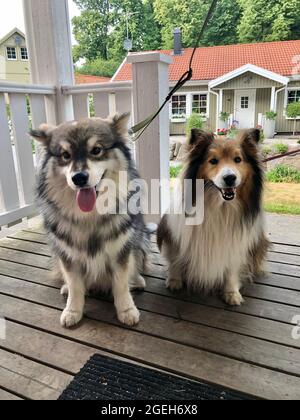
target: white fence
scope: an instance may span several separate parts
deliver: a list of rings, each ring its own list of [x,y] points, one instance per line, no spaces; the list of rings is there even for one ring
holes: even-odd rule
[[[122,113],[125,112],[132,112],[132,82],[123,82],[121,83],[110,83],[92,84],[64,87],[62,89],[64,95],[72,95],[73,99],[74,113],[74,119],[76,120],[90,116],[94,116],[104,118],[116,112]]]
[[[53,98],[55,94],[55,88],[48,86],[24,85],[11,83],[1,82],[0,87],[0,204],[0,227],[12,224],[22,220],[24,218],[30,216],[34,213],[34,195],[35,169],[34,148],[28,135],[31,124],[36,127],[47,120],[45,101],[45,97]]]

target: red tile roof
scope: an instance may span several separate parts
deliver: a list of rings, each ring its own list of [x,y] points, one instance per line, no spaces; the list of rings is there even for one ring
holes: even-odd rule
[[[75,81],[76,85],[83,84],[103,83],[106,83],[110,82],[111,79],[106,77],[102,77],[90,75],[86,75],[77,73],[75,75]]]
[[[300,40],[295,41],[290,41],[274,42],[251,44],[245,44],[210,47],[202,47],[197,49],[195,56],[193,68],[194,68],[193,80],[213,80],[247,64],[252,64],[284,76],[289,76],[295,74],[300,74]],[[193,49],[189,48],[184,50],[183,56],[173,56],[174,62],[170,67],[170,81],[176,81],[188,69],[188,65]],[[114,81],[127,81],[132,80],[132,73],[131,64],[126,63],[121,68],[116,75]],[[171,55],[174,51],[160,51],[166,54]]]

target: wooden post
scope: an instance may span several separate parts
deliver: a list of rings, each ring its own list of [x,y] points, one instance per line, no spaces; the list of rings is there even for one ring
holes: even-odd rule
[[[128,63],[132,63],[133,71],[133,93],[134,123],[140,122],[156,111],[164,101],[169,91],[169,66],[172,62],[172,57],[156,52],[145,52],[147,53],[130,54],[127,59]],[[169,109],[167,105],[157,118],[152,123],[136,144],[136,155],[137,163],[141,176],[147,183],[150,190],[152,180],[169,180],[170,176],[169,171],[170,166],[169,161],[169,144],[170,140],[169,119]],[[161,214],[167,210],[168,204],[169,190],[161,186],[159,194],[157,205],[160,215],[147,215],[147,222],[158,222]]]
[[[56,124],[74,119],[73,103],[71,95],[67,96],[62,95],[61,86],[74,84],[74,73],[72,56],[71,33],[69,17],[68,0],[23,0],[25,22],[27,43],[29,54],[31,78],[33,84],[41,84],[54,85],[57,89],[57,94],[55,98],[46,98],[46,108],[47,118],[49,123]]]

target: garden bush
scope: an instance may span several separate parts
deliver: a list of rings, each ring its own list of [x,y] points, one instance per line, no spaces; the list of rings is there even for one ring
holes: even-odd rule
[[[281,183],[300,183],[300,171],[295,168],[288,166],[289,165],[280,164],[275,167],[266,174],[266,178],[268,182]]]

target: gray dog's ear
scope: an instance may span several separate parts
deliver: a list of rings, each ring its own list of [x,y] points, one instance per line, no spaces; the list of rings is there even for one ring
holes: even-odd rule
[[[121,135],[127,135],[129,130],[128,124],[129,122],[130,117],[130,113],[124,113],[120,115],[118,114],[114,115],[110,121],[110,123],[112,127],[115,132]]]
[[[29,134],[32,138],[39,142],[43,145],[47,147],[51,139],[52,132],[54,128],[46,124],[42,124],[37,130],[32,129]]]

